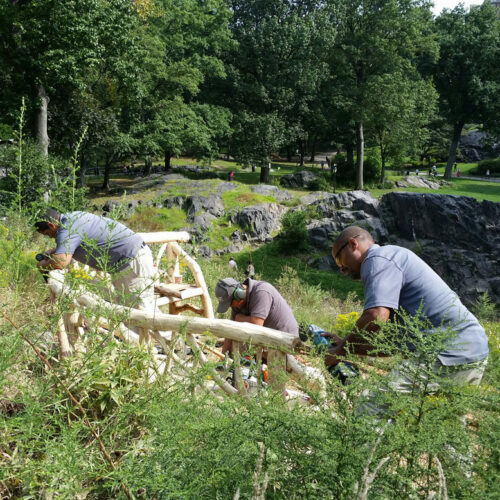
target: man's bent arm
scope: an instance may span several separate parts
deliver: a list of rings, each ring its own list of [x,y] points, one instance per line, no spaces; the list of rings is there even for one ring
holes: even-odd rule
[[[264,319],[262,318],[257,317],[253,316],[248,316],[241,313],[237,313],[235,316],[234,320],[238,322],[246,322],[254,324],[261,326],[263,326],[264,322]]]
[[[68,266],[72,260],[73,254],[53,254],[48,258],[44,259],[37,264],[40,270],[50,271],[56,269],[62,269]]]
[[[329,349],[325,359],[325,365],[330,366],[336,364],[339,360],[336,356],[343,356],[347,355],[346,346],[349,342],[349,349],[356,354],[361,355],[366,355],[373,347],[358,331],[354,331],[347,335],[343,340],[333,347]],[[356,326],[358,330],[372,331],[376,331],[380,328],[375,321],[381,321],[385,322],[389,319],[391,310],[384,307],[375,307],[364,310],[357,322]]]

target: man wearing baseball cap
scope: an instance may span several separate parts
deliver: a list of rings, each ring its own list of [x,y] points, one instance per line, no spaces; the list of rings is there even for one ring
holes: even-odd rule
[[[290,307],[274,286],[269,283],[248,278],[242,283],[232,278],[219,279],[215,289],[215,294],[218,301],[217,313],[224,313],[231,307],[231,321],[246,322],[298,335],[299,327]],[[226,338],[222,349],[223,353],[231,350],[231,340]]]

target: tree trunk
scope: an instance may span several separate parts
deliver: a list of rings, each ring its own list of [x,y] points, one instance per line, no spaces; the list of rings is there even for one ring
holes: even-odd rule
[[[260,176],[260,183],[269,184],[270,182],[270,164],[269,162],[267,166],[263,166],[261,167]]]
[[[380,181],[383,186],[385,179],[385,174],[386,158],[385,151],[383,145],[383,143],[382,134],[379,134],[379,145],[381,160],[381,166],[382,164],[381,172]]]
[[[356,150],[357,154],[356,163],[356,189],[363,189],[364,186],[363,181],[363,172],[364,150],[364,145],[363,122],[356,122]]]
[[[110,182],[110,171],[112,162],[112,158],[106,158],[104,170],[104,177],[102,187],[104,190],[109,191],[110,187],[109,180]]]
[[[144,176],[148,176],[151,174],[152,166],[152,159],[150,156],[146,156],[145,158],[144,175]]]
[[[382,188],[385,180],[385,168],[386,164],[385,153],[384,155],[381,151],[381,165],[382,163],[381,170],[381,180]]]
[[[288,146],[287,151],[287,161],[290,162],[292,161],[292,157],[293,155],[292,151]]]
[[[444,176],[447,179],[451,178],[453,165],[455,161],[457,148],[460,140],[461,134],[464,124],[464,122],[457,122],[454,126],[452,141],[450,147],[447,163]]]
[[[40,147],[44,156],[48,156],[48,152],[49,140],[47,129],[47,118],[49,98],[46,93],[44,88],[41,84],[37,86],[37,97],[39,101],[39,105],[37,110],[36,123],[36,133]]]
[[[315,159],[316,147],[316,140],[313,140],[312,143],[311,150],[311,154],[309,162],[314,163]]]
[[[165,171],[169,171],[171,168],[171,154],[169,151],[165,151],[164,154],[164,169]]]
[[[305,144],[303,143],[301,143],[300,148],[300,167],[302,167],[304,166],[305,150]]]
[[[80,187],[84,187],[86,183],[86,176],[87,154],[84,152],[82,152],[79,166],[78,175],[78,186]]]

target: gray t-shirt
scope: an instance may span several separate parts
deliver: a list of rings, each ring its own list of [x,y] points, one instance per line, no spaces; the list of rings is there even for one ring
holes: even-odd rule
[[[263,326],[277,330],[294,334],[298,336],[298,325],[292,311],[287,303],[276,289],[276,288],[269,283],[251,279],[247,279],[244,283],[248,288],[247,301],[244,309],[238,310],[233,308],[231,314],[231,319],[234,319],[236,314],[239,313],[264,319]]]
[[[111,273],[116,272],[125,268],[129,260],[133,259],[143,244],[142,238],[122,224],[108,218],[85,212],[72,212],[61,215],[60,228],[56,234],[56,254],[73,254],[74,259],[99,270],[104,270]]]
[[[361,267],[361,278],[364,289],[364,309],[381,306],[395,310],[401,309],[413,316],[422,304],[422,315],[428,319],[434,328],[427,333],[437,330],[442,324],[445,329],[452,326],[456,335],[438,357],[443,365],[455,365],[469,363],[488,357],[488,344],[485,332],[475,317],[461,302],[459,298],[437,274],[422,259],[406,248],[390,245],[385,246],[373,245],[368,251]]]

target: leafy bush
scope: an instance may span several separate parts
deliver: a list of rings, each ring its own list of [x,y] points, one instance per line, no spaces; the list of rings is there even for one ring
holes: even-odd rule
[[[282,231],[279,236],[278,243],[278,247],[279,251],[289,255],[303,251],[308,248],[308,233],[306,225],[306,213],[303,211],[294,211],[290,210],[284,214],[281,220],[282,226]]]
[[[500,175],[500,158],[493,159],[488,159],[478,162],[477,167],[477,172],[482,175],[485,175],[487,170],[489,170],[491,175]]]
[[[486,292],[478,297],[472,307],[472,309],[477,318],[483,321],[490,321],[495,320],[497,316],[496,305],[492,300],[488,293]]]
[[[363,169],[364,167],[364,181],[368,183],[380,180],[381,168],[381,162],[380,157],[375,150],[367,150],[367,153],[364,158]],[[334,162],[337,166],[337,180],[339,184],[344,184],[351,185],[355,182],[356,174],[356,168],[355,164],[350,167],[344,154],[339,154],[334,157]]]
[[[308,186],[308,190],[315,191],[325,191],[327,192],[331,190],[331,187],[328,181],[324,175],[320,175],[310,182]]]

